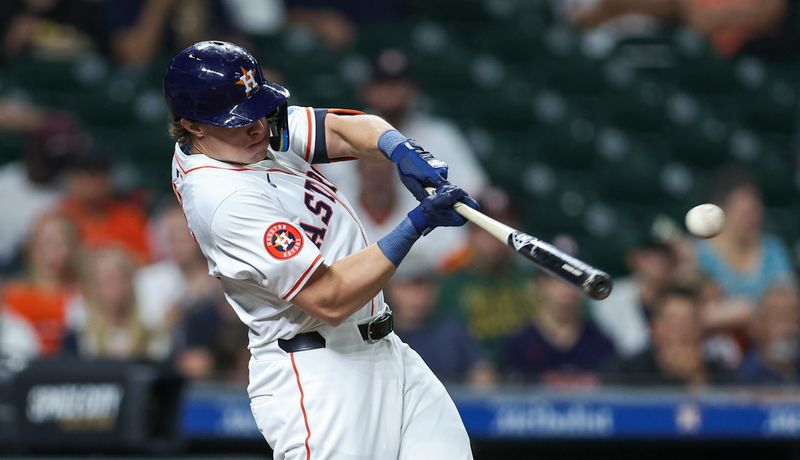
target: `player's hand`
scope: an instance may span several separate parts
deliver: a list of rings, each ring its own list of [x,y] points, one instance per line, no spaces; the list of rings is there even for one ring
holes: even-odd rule
[[[407,214],[415,228],[419,233],[424,235],[433,229],[440,226],[455,227],[466,224],[466,219],[457,213],[452,206],[457,202],[461,202],[470,207],[478,210],[478,204],[462,189],[451,184],[447,184],[438,188],[435,195],[429,195],[425,192],[426,196],[416,208]]]
[[[396,146],[389,156],[390,160],[397,164],[398,172],[402,182],[418,201],[423,201],[428,195],[424,187],[439,188],[450,183],[447,181],[448,165],[444,162],[437,159],[413,140],[410,139]]]

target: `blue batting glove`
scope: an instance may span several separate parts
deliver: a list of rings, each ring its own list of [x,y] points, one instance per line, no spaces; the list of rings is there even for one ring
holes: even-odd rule
[[[435,228],[440,226],[455,227],[465,225],[466,219],[457,213],[452,207],[456,202],[462,202],[468,206],[478,210],[478,203],[471,199],[464,190],[453,185],[447,184],[437,189],[436,195],[428,195],[421,201],[420,205],[408,213],[408,217],[412,224],[419,234],[426,234]]]
[[[439,188],[450,183],[447,180],[448,168],[446,163],[435,158],[431,153],[426,151],[415,141],[405,137],[397,131],[391,130],[382,134],[378,143],[379,149],[392,161],[396,164],[401,181],[418,201],[423,201],[428,195],[424,187]]]

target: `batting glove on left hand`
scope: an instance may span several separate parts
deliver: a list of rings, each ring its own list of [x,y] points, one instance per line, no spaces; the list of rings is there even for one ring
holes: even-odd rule
[[[407,214],[409,218],[417,231],[422,235],[426,234],[435,228],[442,226],[455,227],[463,225],[468,221],[453,209],[453,205],[457,202],[461,202],[470,207],[477,209],[479,208],[478,204],[462,189],[453,185],[447,184],[437,189],[435,195],[428,195],[426,191],[426,196],[417,207]]]

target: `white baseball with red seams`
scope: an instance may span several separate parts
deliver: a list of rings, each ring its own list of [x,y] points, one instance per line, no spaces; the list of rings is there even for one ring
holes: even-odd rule
[[[363,340],[356,327],[388,310],[381,293],[335,328],[293,306],[292,300],[322,263],[331,264],[368,246],[362,226],[345,197],[310,165],[316,156],[326,157],[324,131],[325,110],[291,106],[289,113],[290,151],[280,154],[270,150],[265,161],[238,167],[200,154],[189,154],[176,143],[172,170],[173,186],[186,215],[189,226],[208,262],[209,273],[221,281],[228,302],[249,329],[250,379],[248,391],[255,420],[278,459],[412,459],[431,458],[472,459],[467,435],[453,402],[442,385],[416,353],[392,334],[372,345]],[[279,348],[276,342],[307,331],[317,331],[327,340],[325,348],[289,353]]]

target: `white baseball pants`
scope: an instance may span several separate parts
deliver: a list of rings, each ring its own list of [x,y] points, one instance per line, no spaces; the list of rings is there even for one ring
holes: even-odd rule
[[[273,450],[275,460],[385,460],[472,459],[469,439],[454,403],[443,386],[419,356],[393,333],[374,344],[364,343],[355,324],[345,324],[335,328],[325,328],[319,331],[327,341],[326,348],[288,353],[280,349],[275,342],[251,351],[249,392],[253,414],[260,430]]]

